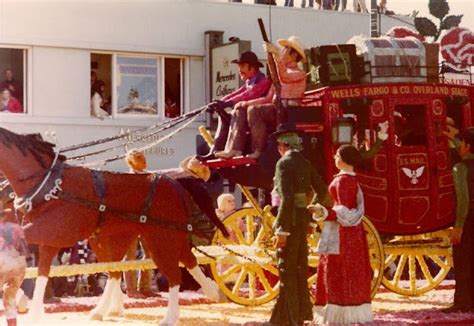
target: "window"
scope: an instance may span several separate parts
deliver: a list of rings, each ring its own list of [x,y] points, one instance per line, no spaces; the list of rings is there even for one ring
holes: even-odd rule
[[[141,56],[125,54],[109,54],[91,53],[91,116],[98,117],[112,116],[125,117],[160,117],[173,118],[182,114],[182,108],[184,101],[183,85],[184,81],[184,58],[157,56]]]
[[[341,106],[343,110],[343,116],[350,119],[353,125],[353,133],[354,131],[353,140],[354,144],[357,148],[361,148],[366,146],[370,146],[370,134],[369,123],[368,108],[370,104],[370,100],[365,98],[352,98],[341,101]]]
[[[117,56],[116,62],[117,64],[117,84],[116,88],[117,94],[117,114],[123,114],[158,115],[158,70],[159,72],[158,60],[153,58],[142,58],[122,56]]]
[[[183,82],[182,77],[182,59],[176,58],[164,58],[165,68],[165,108],[164,112],[165,117],[169,118],[173,118],[181,114],[182,96],[182,86]]]
[[[426,131],[425,106],[421,105],[399,105],[395,107],[394,113],[395,123],[395,131],[396,135],[395,144],[399,146],[426,146],[427,142]]]
[[[26,95],[25,91],[26,71],[26,58],[27,50],[23,49],[0,48],[0,70],[3,74],[1,78],[0,87],[2,97],[2,101],[0,107],[0,112],[21,113],[26,112]]]
[[[91,91],[90,95],[91,101],[91,115],[99,117],[107,116],[112,114],[112,54],[103,54],[91,53]]]

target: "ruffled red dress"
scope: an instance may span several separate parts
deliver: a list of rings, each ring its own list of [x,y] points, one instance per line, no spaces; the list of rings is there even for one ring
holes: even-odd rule
[[[370,262],[368,244],[365,231],[361,222],[354,226],[343,226],[339,221],[339,254],[321,254],[318,269],[316,288],[315,317],[315,323],[363,323],[373,320],[371,305],[371,285],[372,273]],[[357,198],[360,190],[354,173],[344,173],[336,176],[329,186],[329,192],[334,201],[334,208],[330,210],[326,221],[337,221],[337,208],[344,206],[350,211],[355,211],[358,206]],[[359,198],[363,198],[361,192]]]

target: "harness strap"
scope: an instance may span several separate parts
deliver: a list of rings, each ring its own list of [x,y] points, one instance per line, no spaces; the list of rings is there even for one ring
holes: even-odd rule
[[[147,218],[146,224],[154,225],[165,228],[172,229],[180,231],[189,232],[193,231],[192,225],[190,224],[179,223],[167,220],[163,220],[156,218]],[[81,198],[77,197],[66,192],[63,192],[60,197],[60,199],[73,204],[76,204],[87,207],[91,209],[97,210],[100,208],[100,204],[96,202],[91,201]],[[122,210],[111,207],[107,207],[107,212],[113,214],[117,215],[122,218],[135,222],[140,222],[140,215],[126,212],[123,212]]]
[[[161,178],[161,175],[155,174],[153,174],[152,179],[152,181],[150,185],[150,188],[141,211],[140,219],[140,223],[146,223],[148,218],[147,216],[151,207],[152,201],[156,192],[156,188]]]
[[[94,189],[96,194],[99,199],[99,216],[98,214],[99,219],[97,225],[98,228],[104,224],[105,220],[105,210],[106,212],[105,198],[107,193],[107,189],[104,175],[102,171],[98,170],[91,170],[91,174],[92,176]]]

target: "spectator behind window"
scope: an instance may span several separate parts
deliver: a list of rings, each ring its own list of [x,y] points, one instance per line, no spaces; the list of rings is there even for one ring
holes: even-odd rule
[[[5,79],[4,81],[0,83],[0,90],[7,89],[10,91],[11,96],[18,100],[22,105],[23,103],[23,90],[22,83],[14,78],[13,71],[12,69],[8,68],[6,69],[5,70]]]
[[[16,98],[12,97],[11,93],[9,89],[4,89],[2,92],[2,104],[0,110],[2,112],[18,113],[22,113],[23,112],[23,108],[21,104]]]
[[[165,103],[165,116],[168,118],[173,118],[179,116],[180,111],[175,101],[171,97],[167,97]]]
[[[105,84],[102,80],[97,80],[94,84],[91,91],[91,116],[102,118],[110,115],[109,114],[105,109],[104,111],[103,107],[105,104],[105,100],[104,102],[103,96],[105,89]]]

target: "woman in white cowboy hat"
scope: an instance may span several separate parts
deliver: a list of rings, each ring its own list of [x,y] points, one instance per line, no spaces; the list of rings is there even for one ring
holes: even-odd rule
[[[298,106],[304,94],[306,87],[306,72],[298,68],[298,62],[306,62],[303,43],[299,37],[295,36],[291,36],[287,39],[282,39],[278,40],[279,48],[266,41],[263,46],[266,52],[273,55],[276,64],[281,90],[280,99],[275,92],[274,86],[272,87],[266,96],[253,100],[244,102],[248,108],[247,113],[248,123],[252,140],[253,153],[247,156],[258,159],[265,147],[269,132],[275,129],[276,125],[285,121],[286,117],[277,112],[277,105],[275,105],[275,100],[280,100],[281,107],[286,108],[293,106]],[[226,151],[215,155],[221,158],[230,158],[235,156],[235,148],[226,148]]]

